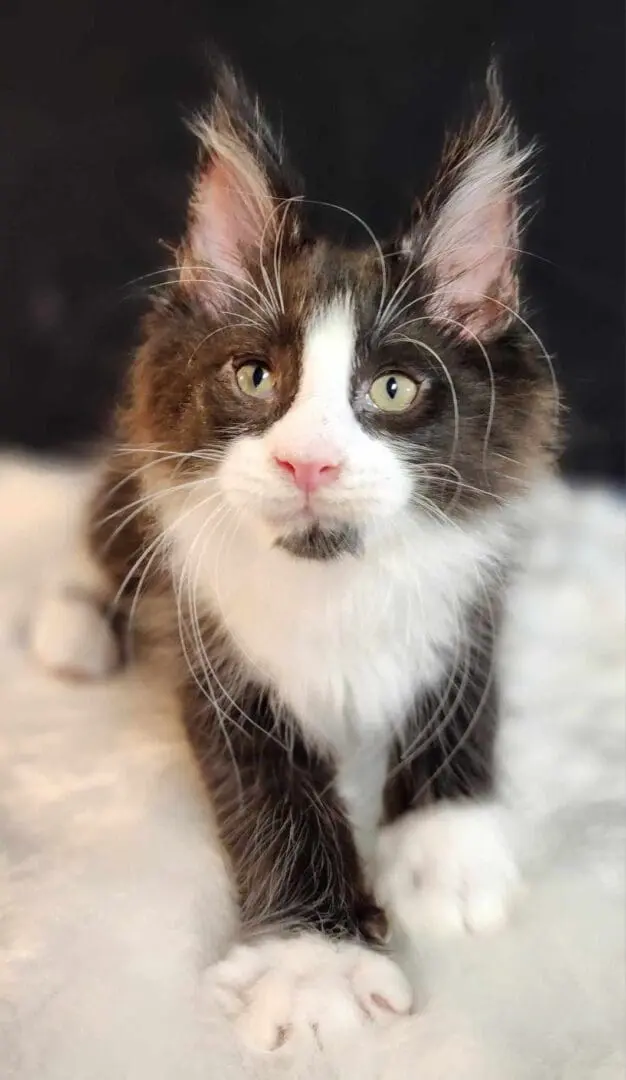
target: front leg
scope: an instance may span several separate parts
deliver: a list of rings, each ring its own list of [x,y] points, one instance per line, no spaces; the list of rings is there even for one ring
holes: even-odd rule
[[[385,819],[379,842],[377,893],[412,939],[426,931],[483,931],[502,925],[519,878],[509,845],[504,808],[497,803],[494,787],[494,746],[497,729],[499,704],[493,656],[493,635],[473,630],[460,662],[452,663],[436,692],[417,701],[403,740],[394,747],[384,793]]]
[[[216,709],[191,682],[186,689],[185,724],[212,797],[221,838],[230,860],[239,902],[243,939],[212,972],[210,983],[248,1041],[261,1049],[274,1049],[293,1031],[313,1030],[321,1042],[328,1027],[379,1021],[410,1010],[411,991],[399,968],[377,949],[386,934],[386,919],[367,886],[346,815],[336,791],[331,760],[306,744],[291,722],[277,719],[266,694],[249,689],[223,712],[224,697]]]

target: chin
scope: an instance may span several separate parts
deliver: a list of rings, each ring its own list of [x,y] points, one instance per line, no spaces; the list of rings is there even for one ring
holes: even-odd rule
[[[331,525],[315,521],[309,525],[293,529],[282,534],[276,540],[274,546],[294,558],[319,562],[331,561],[343,557],[357,558],[364,553],[363,538],[356,526],[338,523]]]

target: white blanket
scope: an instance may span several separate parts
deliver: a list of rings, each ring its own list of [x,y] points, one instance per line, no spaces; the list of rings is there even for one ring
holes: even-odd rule
[[[338,1040],[324,1058],[316,1048],[290,1044],[264,1058],[245,1056],[203,990],[202,970],[226,946],[233,921],[224,872],[212,835],[209,813],[170,702],[136,670],[101,685],[61,685],[36,669],[25,647],[27,620],[41,577],[60,553],[80,505],[85,476],[18,461],[0,461],[0,1076],[4,1080],[272,1080],[289,1077],[311,1080],[623,1080],[626,1070],[624,920],[625,849],[625,508],[605,492],[576,493],[556,484],[536,497],[537,529],[529,571],[513,597],[506,661],[509,704],[501,748],[528,886],[506,930],[489,938],[424,942],[419,954],[402,957],[417,986],[418,1014],[383,1031]]]

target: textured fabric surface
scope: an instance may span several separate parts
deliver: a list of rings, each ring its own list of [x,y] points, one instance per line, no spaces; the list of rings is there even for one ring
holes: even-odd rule
[[[26,650],[26,623],[42,577],[61,553],[84,496],[87,476],[12,460],[0,464],[0,1076],[4,1080],[271,1080],[288,1077],[312,1080],[619,1080],[626,1070],[624,925],[625,859],[625,508],[606,492],[574,492],[557,484],[537,495],[535,533],[528,570],[514,591],[504,655],[508,704],[500,751],[527,887],[506,930],[489,938],[422,942],[402,959],[415,981],[420,1012],[386,1032],[338,1040],[325,1057],[309,1046],[289,1046],[262,1059],[243,1056],[203,989],[203,970],[226,946],[233,922],[224,871],[213,841],[209,815],[170,700],[138,670],[101,685],[62,685],[36,669]]]

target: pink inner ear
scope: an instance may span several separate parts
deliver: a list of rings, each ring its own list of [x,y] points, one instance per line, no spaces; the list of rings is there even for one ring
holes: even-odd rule
[[[200,179],[193,198],[189,239],[193,259],[208,264],[214,271],[207,285],[207,296],[214,305],[223,305],[227,299],[229,283],[247,280],[245,261],[262,244],[264,225],[271,208],[271,203],[262,172],[253,159],[243,153],[237,157],[216,157]]]
[[[462,323],[458,330],[470,337],[474,335],[483,336],[507,322],[511,316],[507,308],[515,308],[517,300],[517,284],[514,271],[516,253],[511,250],[513,235],[511,215],[512,207],[508,198],[501,198],[488,206],[468,208],[469,217],[464,221],[448,222],[448,229],[435,238],[430,252],[435,272],[436,289],[432,301],[433,316],[447,318]]]
[[[425,251],[425,265],[432,275],[433,292],[428,302],[433,318],[447,322],[450,330],[469,339],[475,336],[486,338],[502,331],[514,316],[518,300],[517,260],[518,230],[518,194],[520,170],[526,159],[527,151],[518,151],[509,131],[505,130],[499,137],[480,146],[465,158],[454,187],[435,217]]]
[[[242,269],[242,252],[253,243],[254,237],[243,197],[237,189],[237,177],[228,163],[219,160],[209,167],[209,171],[201,180],[195,194],[191,240],[194,252],[199,258],[225,271],[240,276]]]

